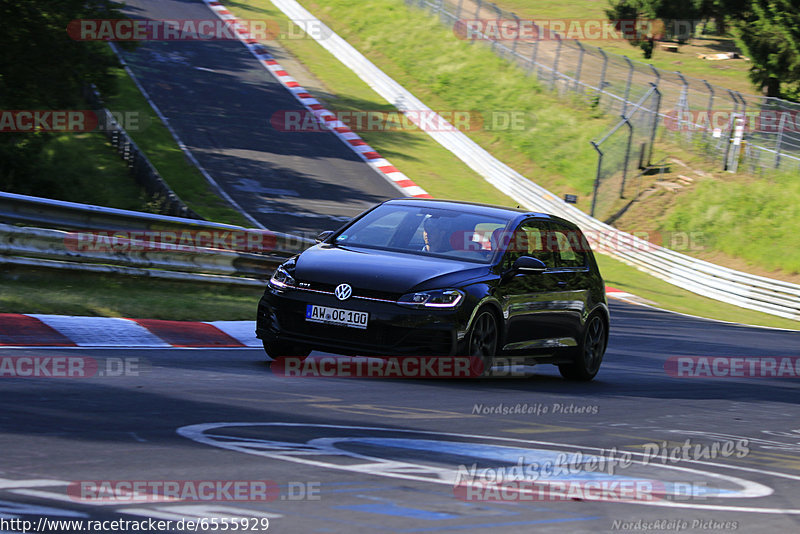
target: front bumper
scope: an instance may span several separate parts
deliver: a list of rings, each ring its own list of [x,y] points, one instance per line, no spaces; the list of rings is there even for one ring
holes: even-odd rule
[[[423,356],[457,355],[469,318],[469,313],[464,304],[456,309],[409,308],[392,302],[354,298],[342,302],[332,295],[299,289],[277,290],[269,287],[259,302],[256,333],[259,338],[304,344],[316,349],[345,354],[372,356],[418,355]],[[365,312],[370,313],[367,328],[363,329],[306,321],[306,308],[308,304]]]

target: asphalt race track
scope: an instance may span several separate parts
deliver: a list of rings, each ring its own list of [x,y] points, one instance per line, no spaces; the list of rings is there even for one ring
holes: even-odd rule
[[[612,301],[612,333],[605,363],[595,381],[587,384],[564,382],[551,366],[529,367],[523,377],[484,379],[396,379],[285,377],[274,374],[258,349],[209,350],[1,349],[0,360],[26,355],[88,357],[97,362],[100,372],[92,378],[0,378],[0,518],[103,519],[267,517],[270,532],[602,532],[654,530],[636,522],[666,521],[664,530],[767,532],[796,532],[800,523],[800,390],[797,378],[676,378],[665,373],[665,363],[671,356],[800,356],[800,334],[705,321]],[[461,466],[494,467],[545,461],[557,452],[614,457],[608,449],[651,455],[615,468],[562,475],[556,480],[649,481],[672,494],[623,503],[610,492],[605,500],[573,496],[569,499],[471,496],[456,491],[451,478]],[[130,502],[123,497],[102,501],[74,490],[85,481],[266,481],[273,484],[269,500],[252,493],[243,501],[221,492],[222,501]],[[690,455],[661,460],[653,447],[681,447],[688,438]]]
[[[363,210],[383,200],[403,196],[397,188],[363,162],[351,149],[329,132],[281,132],[269,122],[275,113],[304,109],[287,90],[267,72],[240,42],[229,40],[211,41],[162,41],[140,42],[135,50],[122,53],[125,59],[147,92],[200,163],[225,192],[246,211],[268,229],[296,234],[337,228]],[[129,0],[125,11],[130,17],[160,20],[216,20],[216,16],[204,3],[179,0]]]

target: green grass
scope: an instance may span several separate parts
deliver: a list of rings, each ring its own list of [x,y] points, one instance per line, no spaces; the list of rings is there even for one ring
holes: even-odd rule
[[[201,321],[226,320],[254,320],[258,301],[264,288],[227,286],[218,284],[207,284],[68,272],[62,271],[54,275],[54,271],[11,267],[0,270],[0,313],[27,313],[114,317],[146,318]]]
[[[664,227],[669,231],[686,231],[701,232],[707,247],[747,260],[767,269],[781,269],[793,274],[800,273],[800,206],[797,201],[800,196],[800,182],[797,175],[783,174],[768,180],[737,182],[709,180],[700,183],[695,191],[668,213]]]
[[[120,68],[115,71],[119,90],[118,94],[105,98],[107,107],[116,112],[138,112],[140,117],[146,117],[139,123],[145,126],[128,132],[170,187],[190,208],[203,217],[210,220],[245,226],[252,226],[244,217],[220,198],[193,164],[187,160],[175,141],[126,72]]]
[[[86,133],[57,133],[44,147],[43,151],[39,156],[39,177],[22,189],[12,191],[41,197],[43,190],[49,198],[135,210],[141,210],[146,207],[147,199],[145,192],[131,177],[127,166],[100,132],[90,132]]]

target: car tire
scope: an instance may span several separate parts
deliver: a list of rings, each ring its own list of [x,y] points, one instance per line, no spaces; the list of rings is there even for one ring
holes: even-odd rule
[[[593,379],[599,370],[607,344],[606,329],[606,324],[603,318],[598,314],[592,314],[586,323],[581,341],[577,347],[573,356],[573,361],[567,364],[558,365],[561,376],[569,380],[588,381]]]
[[[275,340],[262,340],[264,350],[269,357],[274,360],[280,357],[295,357],[304,360],[311,353],[311,349],[312,348],[296,344]]]
[[[497,318],[495,314],[487,308],[483,308],[477,313],[467,336],[466,353],[469,357],[476,359],[473,369],[476,375],[483,376],[490,376],[499,343],[500,338]]]

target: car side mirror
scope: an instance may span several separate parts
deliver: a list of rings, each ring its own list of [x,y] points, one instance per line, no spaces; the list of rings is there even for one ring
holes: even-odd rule
[[[317,235],[315,239],[316,243],[321,243],[323,242],[335,232],[332,230],[328,230],[322,232]]]
[[[544,262],[531,256],[520,256],[514,263],[512,268],[514,272],[517,272],[529,274],[541,273],[545,271],[547,267]]]

